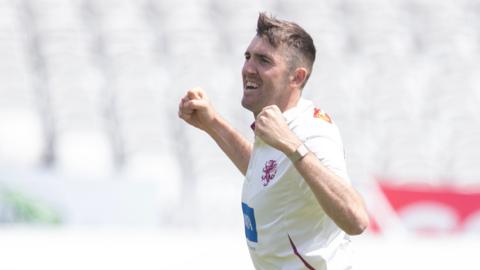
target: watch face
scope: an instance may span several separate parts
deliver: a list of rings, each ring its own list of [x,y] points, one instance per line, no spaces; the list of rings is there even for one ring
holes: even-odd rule
[[[308,154],[309,151],[303,143],[302,145],[300,145],[298,149],[297,150],[297,151],[301,157],[306,156],[304,155]]]
[[[293,162],[295,162],[305,156],[309,151],[304,144],[301,144],[293,154],[289,156],[289,159]]]

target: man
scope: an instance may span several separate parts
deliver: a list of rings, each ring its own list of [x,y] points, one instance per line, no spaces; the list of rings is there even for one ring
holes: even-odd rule
[[[209,134],[245,176],[242,195],[242,208],[244,216],[246,238],[254,265],[258,269],[351,269],[348,250],[349,236],[362,233],[369,224],[368,216],[362,199],[350,184],[345,166],[342,143],[337,129],[330,117],[308,101],[301,98],[302,91],[311,73],[316,51],[311,37],[297,24],[272,18],[261,12],[257,24],[257,33],[245,52],[245,62],[242,70],[243,86],[242,106],[254,113],[255,121],[252,125],[255,135],[254,144],[249,142],[216,113],[202,89],[196,88],[189,90],[179,104],[179,118]]]

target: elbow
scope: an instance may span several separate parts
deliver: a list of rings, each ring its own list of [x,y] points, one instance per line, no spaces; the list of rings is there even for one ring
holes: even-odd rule
[[[351,236],[359,235],[363,233],[366,229],[368,226],[368,221],[367,223],[359,224],[355,226],[353,226],[347,230],[345,230],[346,233]]]
[[[359,216],[354,219],[355,221],[354,223],[353,221],[349,227],[344,229],[345,232],[349,235],[353,236],[362,234],[368,227],[370,222],[367,214],[362,214],[364,215]]]

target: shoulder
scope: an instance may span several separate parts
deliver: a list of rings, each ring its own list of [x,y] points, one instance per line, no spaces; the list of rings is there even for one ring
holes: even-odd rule
[[[308,137],[317,136],[337,138],[339,135],[338,129],[335,123],[330,115],[318,106],[313,104],[309,108],[303,111],[300,117],[298,117],[293,126],[293,130],[300,136],[308,140]]]

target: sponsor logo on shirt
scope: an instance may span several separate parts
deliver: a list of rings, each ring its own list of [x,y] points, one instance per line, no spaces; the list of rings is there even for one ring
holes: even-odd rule
[[[263,186],[267,186],[273,179],[275,176],[277,172],[277,162],[274,160],[270,160],[266,162],[264,167],[263,170],[263,174],[261,177],[262,182]]]
[[[313,118],[318,118],[323,120],[329,123],[332,123],[332,121],[329,115],[323,112],[322,112],[320,108],[314,108]]]
[[[245,234],[247,239],[253,242],[257,242],[258,241],[257,237],[256,222],[255,223],[254,209],[250,207],[246,204],[242,202],[242,208],[244,220],[245,228]]]

